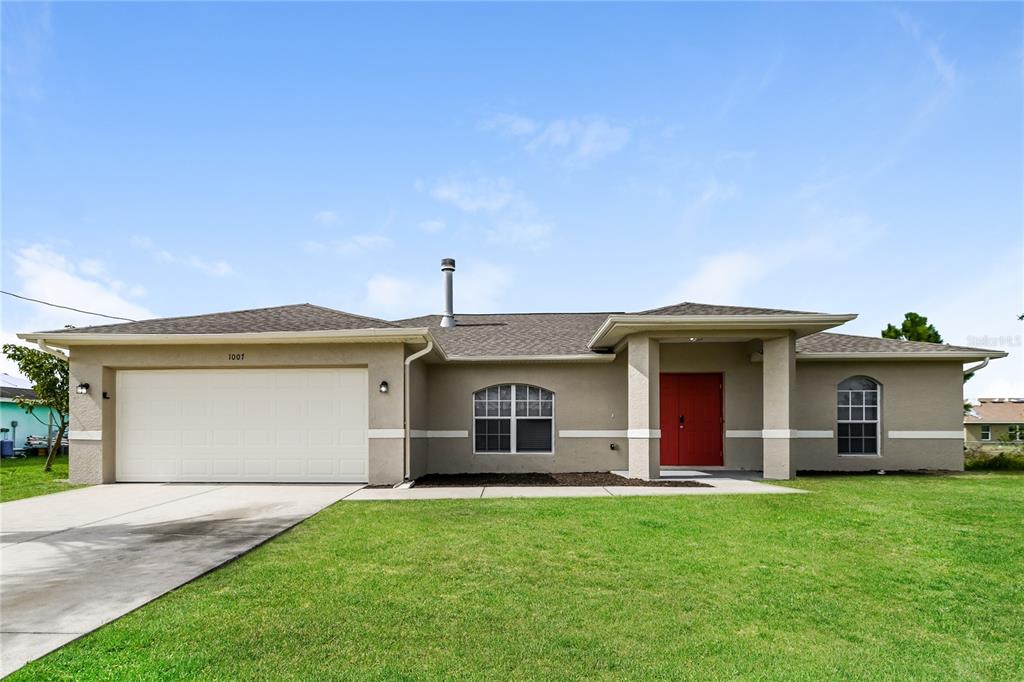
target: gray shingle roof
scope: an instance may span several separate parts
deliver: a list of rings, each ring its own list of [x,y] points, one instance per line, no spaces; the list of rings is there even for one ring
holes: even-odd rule
[[[712,305],[689,302],[682,302],[677,304],[642,311],[631,314],[646,315],[779,315],[802,314],[821,314],[804,311],[732,306]]]
[[[258,309],[56,330],[45,334],[79,333],[108,334],[211,334],[354,330],[367,329],[428,328],[439,346],[450,357],[486,357],[565,356],[594,353],[587,345],[600,326],[615,312],[494,314],[456,314],[457,327],[440,328],[440,315],[433,315],[390,321],[357,315],[310,304],[299,304]],[[821,353],[903,352],[955,353],[980,351],[973,348],[821,332],[797,340],[797,352],[806,355]],[[709,305],[685,302],[675,305],[634,313],[642,315],[784,315],[801,313],[788,310]]]
[[[984,349],[933,343],[899,340],[824,332],[820,332],[798,339],[796,345],[797,352],[806,354],[855,352],[916,353],[925,352],[954,354],[960,352],[976,352]]]
[[[434,338],[448,356],[467,357],[498,356],[549,356],[587,354],[593,352],[587,346],[588,341],[611,313],[536,313],[532,314],[456,314],[457,327],[443,328],[439,326],[441,317],[437,315],[413,318],[397,321],[400,326],[429,328]]]
[[[301,304],[191,316],[163,318],[133,322],[55,330],[49,333],[169,334],[204,334],[313,331],[396,328],[395,324],[384,320],[356,315],[307,303]]]
[[[23,398],[32,399],[36,398],[36,394],[32,388],[25,388],[4,386],[0,386],[0,397],[5,398]]]

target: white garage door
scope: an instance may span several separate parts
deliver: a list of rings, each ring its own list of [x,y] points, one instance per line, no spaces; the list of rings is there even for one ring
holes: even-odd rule
[[[368,473],[368,378],[366,369],[241,369],[233,370],[170,370],[118,371],[117,380],[116,479],[125,482],[201,481],[206,482],[366,482]]]

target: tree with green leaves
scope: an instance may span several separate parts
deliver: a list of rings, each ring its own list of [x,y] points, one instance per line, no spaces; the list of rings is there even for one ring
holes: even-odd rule
[[[943,339],[936,328],[928,322],[928,318],[915,312],[907,312],[900,328],[890,323],[880,334],[884,338],[937,343],[943,343]]]
[[[31,414],[33,409],[44,407],[52,410],[57,420],[58,432],[50,447],[44,467],[47,472],[51,470],[54,457],[60,449],[68,425],[69,403],[69,368],[66,360],[33,348],[12,344],[6,344],[2,347],[4,355],[16,363],[20,372],[30,380],[36,397],[31,399],[18,397],[14,398],[14,402]]]

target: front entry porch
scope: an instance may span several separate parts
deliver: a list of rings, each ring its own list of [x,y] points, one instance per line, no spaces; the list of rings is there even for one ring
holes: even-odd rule
[[[700,338],[661,337],[647,333],[632,334],[624,342],[628,355],[628,476],[654,481],[660,478],[662,467],[685,467],[720,466],[763,471],[764,479],[788,479],[792,477],[791,440],[795,434],[792,416],[795,385],[795,332],[775,330],[768,333],[746,334],[734,332],[713,336],[707,332]],[[753,429],[758,433],[758,443],[727,441],[725,435]],[[745,448],[743,456],[736,455],[741,447]]]

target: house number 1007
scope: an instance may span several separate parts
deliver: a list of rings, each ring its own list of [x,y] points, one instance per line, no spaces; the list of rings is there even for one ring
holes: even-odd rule
[[[228,353],[228,361],[240,361],[244,360],[245,354],[243,353]]]

